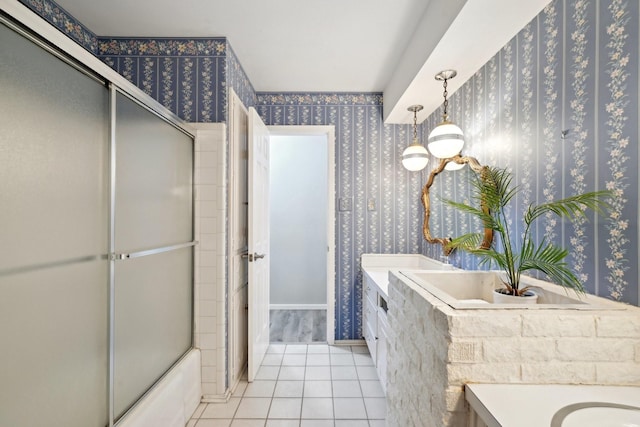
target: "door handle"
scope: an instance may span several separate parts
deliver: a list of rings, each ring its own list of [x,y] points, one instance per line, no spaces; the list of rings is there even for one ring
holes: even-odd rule
[[[253,254],[243,254],[240,256],[244,259],[248,259],[249,262],[252,262],[259,259],[265,258],[266,254],[261,254],[255,253]]]

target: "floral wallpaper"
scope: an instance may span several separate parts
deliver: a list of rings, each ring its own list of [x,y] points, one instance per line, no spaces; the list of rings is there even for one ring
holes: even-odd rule
[[[92,32],[56,3],[49,0],[18,0],[23,4],[32,10],[48,22],[54,26],[66,35],[92,53],[95,54],[97,50],[97,36]]]
[[[482,163],[510,167],[522,190],[510,210],[512,227],[522,227],[518,213],[531,202],[541,202],[596,189],[610,189],[617,195],[610,215],[569,224],[547,217],[538,222],[535,232],[539,239],[546,237],[570,248],[569,261],[592,293],[638,305],[638,84],[639,6],[636,0],[555,0],[450,97],[450,117],[464,130],[466,143],[462,154],[476,156]],[[142,39],[98,38],[49,0],[20,0],[185,120],[221,122],[226,121],[227,88],[233,88],[247,107],[255,106],[267,124],[336,126],[336,196],[349,208],[337,211],[336,339],[359,339],[362,321],[360,259],[361,253],[423,253],[437,259],[442,255],[441,247],[425,243],[421,233],[423,213],[419,195],[434,161],[422,173],[409,173],[401,167],[400,155],[411,139],[411,125],[385,125],[382,121],[382,95],[378,93],[256,93],[227,39]],[[481,226],[476,221],[440,206],[432,214],[433,235],[453,236]],[[436,185],[443,196],[470,194],[465,171],[443,173]],[[429,131],[441,120],[439,109],[420,125],[420,139],[424,142]],[[476,260],[459,252],[450,257],[452,262],[466,269],[478,268]]]
[[[637,305],[639,300],[638,277],[638,82],[639,8],[637,0],[557,0],[550,3],[545,9],[453,95],[451,119],[458,123],[465,133],[466,143],[463,153],[477,157],[482,163],[510,168],[521,190],[512,208],[512,227],[523,227],[519,213],[531,202],[540,203],[588,191],[607,189],[614,192],[613,208],[608,216],[566,223],[549,216],[540,220],[535,231],[538,239],[546,238],[569,248],[569,262],[591,293]],[[440,209],[432,219],[445,236],[456,232],[448,214]],[[453,261],[464,268],[476,268],[475,260],[463,254],[456,254]],[[441,113],[437,111],[422,124],[430,129],[436,124]],[[441,253],[439,248],[427,244],[426,254],[436,256]],[[445,183],[444,194],[449,196],[459,189]]]

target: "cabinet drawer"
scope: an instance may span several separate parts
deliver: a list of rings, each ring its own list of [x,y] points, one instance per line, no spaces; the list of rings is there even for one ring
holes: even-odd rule
[[[375,330],[377,326],[377,307],[375,303],[369,299],[365,298],[363,302],[363,324],[368,322],[373,324]]]
[[[363,295],[365,300],[367,299],[373,302],[374,303],[376,303],[377,299],[377,287],[371,281],[367,276],[364,277],[363,290]]]

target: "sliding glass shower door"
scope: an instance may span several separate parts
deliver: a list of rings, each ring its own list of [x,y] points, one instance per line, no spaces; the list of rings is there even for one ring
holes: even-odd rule
[[[103,83],[76,70],[4,25],[0,27],[0,426],[103,426],[107,424],[108,350],[108,280],[109,168],[109,92]]]
[[[138,398],[183,354],[191,347],[192,305],[192,243],[193,237],[192,214],[192,139],[119,92],[116,101],[114,249],[116,254],[128,254],[115,260],[115,339],[114,400],[116,416],[120,416]]]
[[[29,426],[102,427],[112,425],[191,348],[193,316],[193,138],[179,128],[179,124],[165,120],[131,96],[46,45],[0,14],[0,426]]]

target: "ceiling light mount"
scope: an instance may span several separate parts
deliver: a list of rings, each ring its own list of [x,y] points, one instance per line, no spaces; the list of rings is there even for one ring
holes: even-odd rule
[[[428,152],[425,147],[419,143],[417,135],[417,113],[423,109],[423,105],[413,105],[407,108],[408,111],[413,112],[413,142],[402,152],[402,163],[405,168],[410,171],[419,171],[425,168],[428,162]]]

